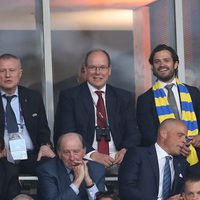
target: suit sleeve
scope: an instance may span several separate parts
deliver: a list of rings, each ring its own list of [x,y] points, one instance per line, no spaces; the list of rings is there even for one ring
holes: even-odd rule
[[[60,190],[58,180],[54,175],[50,174],[50,170],[41,165],[37,170],[38,182],[38,195],[40,199],[45,200],[57,200],[66,199],[75,200],[79,200],[79,198],[75,193],[72,188],[69,185],[68,186],[66,181],[66,187],[65,185],[63,191]]]
[[[43,144],[51,144],[50,137],[50,130],[48,124],[46,113],[43,101],[41,96],[39,94],[39,101],[38,116],[39,116],[38,121],[38,133],[37,142],[39,145],[39,146]]]
[[[157,112],[155,115],[155,105],[153,99],[152,97],[152,100],[149,96],[145,95],[147,96],[141,95],[143,96],[139,96],[137,102],[136,114],[137,122],[141,136],[141,145],[143,146],[147,146],[151,145],[155,143],[157,137],[157,133],[158,123]]]
[[[125,116],[123,117],[127,120],[125,120],[125,125],[126,129],[124,130],[125,132],[125,141],[123,138],[123,147],[127,148],[131,148],[131,147],[139,145],[141,142],[141,136],[138,129],[136,121],[136,115],[134,102],[133,97],[130,93],[129,98],[129,100],[127,105],[126,112],[124,112]]]
[[[76,125],[74,115],[74,103],[72,98],[64,91],[63,91],[60,93],[59,100],[55,117],[54,130],[54,144],[56,145],[59,136],[65,133],[72,131],[76,131]]]
[[[142,195],[138,187],[139,178],[140,170],[140,160],[138,155],[135,149],[129,149],[126,154],[122,163],[119,170],[119,190],[120,198],[124,200],[134,200],[132,199],[142,200]]]

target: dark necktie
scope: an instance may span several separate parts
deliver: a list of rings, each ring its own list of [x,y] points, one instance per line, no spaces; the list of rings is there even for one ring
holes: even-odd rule
[[[167,89],[168,93],[167,98],[168,96],[168,100],[174,114],[176,119],[180,119],[179,113],[175,98],[174,94],[172,90],[172,88],[174,84],[168,84],[170,85],[166,85],[165,88]]]
[[[98,95],[98,99],[96,107],[97,119],[97,124],[99,128],[105,128],[107,127],[107,123],[106,110],[104,104],[104,102],[102,96],[102,91],[96,91],[94,92]],[[109,146],[108,141],[105,140],[105,137],[101,137],[99,141],[98,142],[98,152],[100,153],[107,154],[108,156],[109,152]]]
[[[9,96],[3,95],[3,96],[7,101],[5,112],[5,116],[7,128],[8,133],[13,133],[18,132],[18,127],[16,118],[13,110],[10,103],[11,103],[11,100],[15,97],[17,96],[15,95]]]
[[[165,159],[164,171],[163,178],[163,193],[162,191],[163,200],[167,200],[169,198],[171,189],[171,174],[170,165],[170,161],[172,158],[170,156],[166,156]]]
[[[74,180],[74,171],[72,170],[69,172],[69,176],[72,183]]]

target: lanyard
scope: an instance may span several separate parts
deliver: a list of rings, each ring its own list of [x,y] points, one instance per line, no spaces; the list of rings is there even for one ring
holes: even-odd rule
[[[20,131],[19,132],[23,133],[24,125],[24,119],[22,113],[22,111],[21,106],[19,101],[19,113],[20,123],[17,123],[18,127],[19,125]],[[5,115],[4,114],[5,120],[5,126],[7,130],[7,120]],[[5,114],[5,110],[4,108],[4,112]],[[15,113],[13,109],[14,115]]]

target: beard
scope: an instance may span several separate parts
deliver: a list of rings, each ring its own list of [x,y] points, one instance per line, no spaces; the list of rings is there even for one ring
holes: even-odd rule
[[[153,67],[153,75],[157,77],[158,79],[159,80],[163,82],[167,82],[171,80],[175,77],[176,77],[176,69],[173,69],[168,72],[168,74],[164,75],[163,75],[159,73],[159,69],[157,70],[156,71]]]

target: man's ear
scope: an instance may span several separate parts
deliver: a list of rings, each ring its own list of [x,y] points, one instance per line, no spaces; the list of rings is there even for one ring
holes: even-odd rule
[[[177,69],[179,64],[179,62],[177,60],[174,64],[174,68]]]
[[[160,136],[164,139],[168,138],[167,137],[167,130],[163,129],[161,129],[160,132]]]

